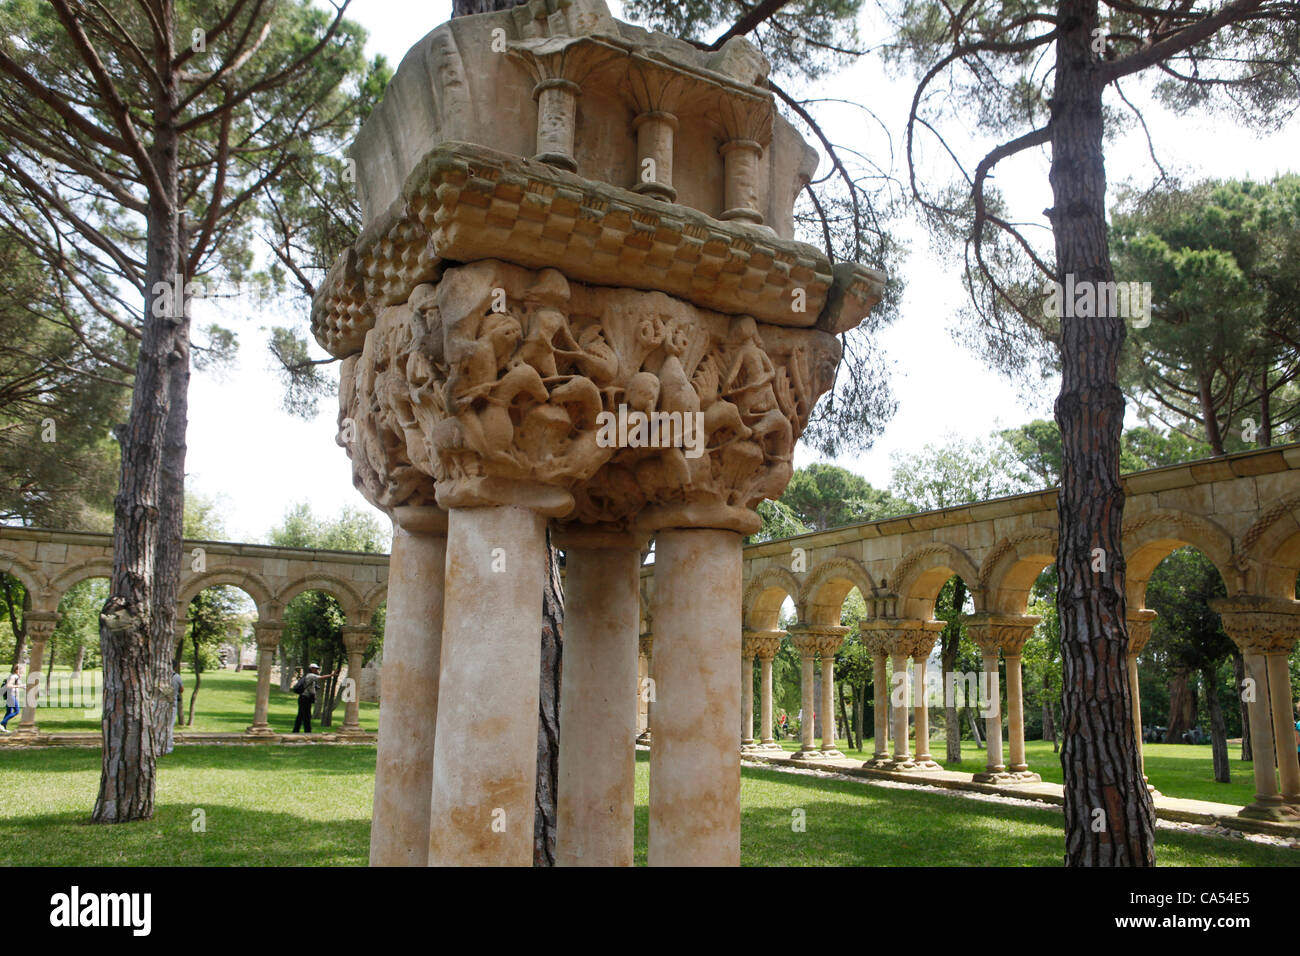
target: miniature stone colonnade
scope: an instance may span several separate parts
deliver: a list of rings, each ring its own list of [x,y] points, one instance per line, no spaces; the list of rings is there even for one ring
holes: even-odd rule
[[[253,627],[258,650],[258,686],[250,734],[266,737],[275,733],[267,721],[274,654],[282,637],[284,608],[299,594],[316,589],[334,596],[344,615],[343,637],[350,675],[360,675],[363,657],[373,633],[372,617],[387,595],[389,558],[385,555],[288,548],[252,544],[187,540],[174,629],[178,646],[184,637],[187,610],[194,597],[207,588],[224,585],[240,588],[258,608]],[[30,649],[25,702],[16,733],[37,733],[39,689],[47,644],[60,618],[59,605],[63,596],[76,585],[91,578],[111,579],[113,546],[111,534],[0,527],[0,570],[13,575],[24,585],[31,599],[25,618]],[[358,694],[347,695],[343,723],[335,732],[346,736],[361,734]]]

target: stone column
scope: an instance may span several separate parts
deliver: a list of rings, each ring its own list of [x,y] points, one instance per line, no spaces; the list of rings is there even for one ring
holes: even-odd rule
[[[740,688],[741,720],[741,751],[757,749],[753,733],[753,679],[756,650],[752,642],[752,636],[755,632],[744,630],[742,635]]]
[[[821,658],[822,678],[822,700],[821,705],[823,734],[821,756],[828,759],[842,759],[844,755],[836,748],[834,693],[834,655],[842,645],[849,628],[839,625],[822,627],[818,650]]]
[[[799,759],[816,759],[822,756],[814,741],[814,668],[819,636],[810,625],[801,623],[790,627],[791,641],[800,653],[801,665],[801,692],[800,699],[801,711],[800,722],[801,744],[799,748],[792,756]]]
[[[573,81],[558,76],[541,80],[532,92],[538,104],[536,145],[537,153],[532,159],[575,173],[578,167],[574,154],[574,142],[577,100],[582,88]]]
[[[720,220],[736,220],[761,225],[765,219],[759,209],[758,194],[758,179],[759,161],[763,152],[763,144],[751,139],[733,139],[723,144],[720,149],[724,162],[725,191],[724,210],[719,216]]]
[[[892,671],[890,686],[890,698],[892,710],[892,729],[894,752],[887,769],[896,770],[911,770],[916,766],[909,751],[908,712],[910,689],[908,679],[907,666],[910,656],[910,632],[897,626],[898,622],[894,620],[888,630],[882,632],[889,654]]]
[[[372,625],[361,623],[342,626],[342,638],[348,657],[348,683],[344,686],[345,708],[343,724],[337,733],[341,735],[353,736],[363,734],[359,721],[360,676],[365,651],[373,635]]]
[[[44,687],[43,660],[47,643],[55,628],[60,616],[58,611],[33,611],[26,611],[24,618],[28,637],[29,657],[27,666],[23,705],[16,731],[23,734],[37,734],[36,712],[42,698],[48,690]]]
[[[563,677],[560,702],[556,850],[556,866],[631,866],[633,862],[637,664],[637,643],[633,640],[640,623],[639,573],[642,539],[631,535],[567,529],[556,537],[556,545],[566,552]]]
[[[779,650],[784,633],[780,631],[758,631],[751,637],[760,666],[760,741],[757,749],[766,750],[782,750],[781,745],[774,739],[773,728],[772,665]]]
[[[381,699],[369,860],[371,866],[423,866],[428,864],[430,808],[444,608],[444,576],[446,563],[447,517],[444,511],[430,506],[410,506],[393,509],[394,536],[389,564]]]
[[[443,634],[436,723],[440,729],[434,752],[431,797],[429,864],[434,865],[530,866],[533,861],[534,806],[536,782],[542,598],[546,555],[545,518],[532,509],[511,505],[457,506],[454,498],[444,502],[441,487],[438,501],[449,505]]]
[[[995,633],[988,615],[979,614],[966,618],[967,633],[982,651],[982,676],[981,687],[986,743],[986,768],[984,772],[976,773],[973,777],[974,781],[1001,784],[1009,782],[1012,778],[1003,762],[1003,751],[999,671],[1000,637]]]
[[[1244,689],[1248,701],[1256,793],[1255,802],[1239,811],[1242,817],[1294,822],[1300,813],[1296,797],[1280,793],[1273,759],[1275,734],[1277,744],[1276,759],[1282,766],[1282,790],[1294,795],[1300,774],[1297,762],[1293,725],[1290,717],[1291,693],[1285,660],[1300,633],[1300,602],[1249,595],[1211,600],[1210,607],[1221,615],[1225,631],[1243,653],[1249,687]],[[1281,662],[1275,666],[1270,658],[1277,656]],[[1274,697],[1273,707],[1269,705],[1270,696]]]
[[[652,721],[654,706],[654,693],[655,683],[653,675],[653,634],[648,632],[638,636],[638,648],[645,661],[645,670],[644,683],[639,684],[637,690],[638,696],[645,704],[645,727],[636,740],[636,744],[648,746],[652,743]]]
[[[638,180],[632,191],[643,193],[671,203],[676,201],[677,193],[673,186],[673,162],[674,136],[679,122],[673,113],[662,110],[652,110],[639,114],[633,123],[638,142]],[[650,165],[648,171],[646,165],[648,160]]]
[[[247,730],[248,735],[275,735],[268,722],[269,696],[273,658],[282,636],[283,623],[276,621],[259,621],[254,623],[255,638],[258,650],[258,672],[257,693],[253,723]]]
[[[1019,615],[995,618],[994,629],[1000,639],[1007,677],[1009,760],[1008,771],[1020,782],[1041,782],[1041,777],[1028,769],[1025,757],[1021,655],[1024,646],[1039,621],[1039,617],[1027,615]]]
[[[640,648],[640,639],[638,639],[638,653],[637,683],[635,694],[637,709],[637,736],[636,743],[640,743],[643,736],[648,728],[647,709],[648,701],[644,700],[643,690],[646,686],[646,681],[649,675],[648,660]]]
[[[873,720],[874,750],[872,759],[867,762],[868,766],[883,766],[889,763],[888,731],[889,715],[888,706],[889,686],[887,652],[878,634],[872,634],[871,648],[873,659]]]
[[[656,535],[654,618],[657,643],[655,669],[658,697],[650,771],[648,861],[651,866],[737,866],[740,858],[739,754],[734,735],[739,721],[739,703],[735,690],[736,661],[740,655],[742,555],[742,537],[738,532],[701,528],[659,530]]]
[[[1158,791],[1151,786],[1144,770],[1144,746],[1139,687],[1138,657],[1150,639],[1153,623],[1157,616],[1155,610],[1141,609],[1130,613],[1126,620],[1129,642],[1127,663],[1132,703],[1132,717],[1134,728],[1135,740],[1144,782],[1153,795],[1158,795]]]
[[[944,626],[942,621],[925,621],[920,628],[914,630],[909,649],[913,665],[914,729],[916,744],[913,761],[917,769],[940,769],[929,752],[928,698],[926,680],[927,663],[939,630]]]

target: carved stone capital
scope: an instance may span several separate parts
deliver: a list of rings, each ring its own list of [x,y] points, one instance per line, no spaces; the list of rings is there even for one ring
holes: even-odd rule
[[[823,656],[832,655],[838,651],[849,631],[849,627],[838,625],[821,625],[801,623],[790,626],[789,632],[792,643],[804,656],[819,654]]]
[[[1140,654],[1151,638],[1153,623],[1159,615],[1153,610],[1141,609],[1129,613],[1126,622],[1129,639],[1129,653],[1132,657]]]
[[[746,629],[742,635],[742,658],[749,658],[757,657],[761,660],[772,660],[779,651],[781,643],[785,633],[779,630],[769,630],[755,631]]]
[[[373,630],[371,626],[367,625],[345,625],[341,628],[343,643],[349,654],[364,653],[373,635]]]
[[[1250,595],[1214,599],[1209,602],[1211,608],[1220,614],[1226,632],[1243,653],[1249,655],[1289,654],[1300,637],[1300,601],[1262,597]]]
[[[881,618],[867,618],[860,622],[859,627],[868,645],[893,657],[904,656],[911,658],[926,657],[931,653],[938,633],[944,626],[944,622],[935,620],[924,621],[915,619]]]
[[[58,624],[60,614],[56,611],[27,611],[24,617],[28,638],[32,643],[43,643],[49,639]]]
[[[273,650],[279,646],[282,636],[284,626],[283,622],[255,622],[253,626],[256,644],[259,650]]]
[[[1030,615],[1008,615],[983,612],[964,617],[968,635],[986,654],[1000,650],[1007,657],[1016,657],[1020,655],[1027,640],[1032,636],[1035,626],[1041,621],[1041,617]]]
[[[638,649],[640,655],[650,661],[653,656],[653,633],[645,633],[638,636]]]

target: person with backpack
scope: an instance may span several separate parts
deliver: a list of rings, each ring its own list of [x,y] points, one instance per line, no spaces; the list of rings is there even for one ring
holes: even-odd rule
[[[20,713],[20,707],[18,703],[19,695],[19,688],[21,684],[21,668],[18,664],[5,680],[1,694],[5,705],[5,713],[3,719],[0,719],[0,731],[6,733],[10,732],[7,726],[8,722]]]
[[[294,692],[299,695],[298,710],[293,732],[298,734],[301,730],[311,734],[312,711],[315,701],[320,681],[334,676],[334,672],[322,675],[318,664],[313,663],[309,665],[307,674],[302,676],[293,687]]]

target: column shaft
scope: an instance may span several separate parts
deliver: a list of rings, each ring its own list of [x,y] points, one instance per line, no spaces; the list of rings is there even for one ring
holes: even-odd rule
[[[1300,756],[1295,745],[1295,726],[1292,705],[1292,694],[1287,655],[1280,651],[1265,655],[1265,663],[1269,684],[1269,693],[1276,746],[1276,756],[1283,800],[1289,803],[1300,803]]]
[[[834,697],[834,653],[823,653],[821,657],[822,683],[822,753],[824,757],[840,758],[844,755],[837,748]]]
[[[534,512],[514,505],[450,509],[449,520],[437,726],[452,729],[440,735],[433,756],[429,864],[434,865],[532,865],[533,859],[534,805],[536,785],[542,595],[546,552],[545,520]]]
[[[1259,654],[1244,654],[1245,669],[1255,689],[1255,700],[1248,702],[1251,741],[1254,758],[1253,763],[1256,791],[1256,801],[1254,807],[1267,813],[1280,809],[1282,801],[1279,793],[1274,763],[1272,758],[1274,738],[1272,720],[1269,705],[1267,665],[1264,656]]]
[[[796,755],[805,755],[816,751],[814,732],[815,728],[814,675],[815,654],[806,652],[801,652],[801,714],[800,719],[801,745]]]
[[[888,740],[888,676],[886,655],[882,652],[878,652],[873,656],[874,728],[874,746],[873,761],[885,761],[889,759]]]
[[[752,748],[754,744],[753,727],[753,673],[754,657],[741,657],[741,685],[740,689],[741,697],[741,743],[743,747]]]
[[[1007,677],[1009,757],[1010,761],[1008,769],[1014,773],[1023,773],[1028,771],[1025,755],[1021,658],[1019,653],[1009,654],[1004,653]]]
[[[768,749],[778,747],[773,736],[772,668],[772,658],[763,656],[760,660],[760,706],[761,744]]]
[[[654,741],[651,753],[648,859],[651,866],[699,865],[737,866],[740,859],[739,753],[734,736],[739,720],[739,703],[735,690],[735,662],[741,653],[741,621],[742,537],[734,532],[709,529],[670,529],[656,534],[656,580],[653,617],[655,628],[655,669],[659,706],[655,710]]]
[[[633,861],[634,796],[639,610],[639,548],[598,548],[577,546],[565,548],[566,558],[563,683],[561,688],[557,810],[556,864],[560,866],[631,866]]]
[[[430,812],[443,626],[444,584],[447,539],[445,528],[432,531],[407,530],[395,521],[388,580],[380,714],[370,849],[371,866],[424,866],[428,863]]]
[[[269,704],[269,694],[274,654],[274,646],[263,646],[259,641],[258,652],[258,672],[254,719],[247,731],[251,733],[272,733],[268,720]]]
[[[998,665],[998,653],[995,648],[992,652],[985,650],[982,657],[983,671],[984,711],[987,761],[985,775],[989,777],[1005,774],[1007,768],[1003,762],[1002,726],[1000,704],[1000,685]]]
[[[37,732],[36,713],[40,698],[45,693],[44,676],[42,672],[43,660],[48,637],[37,638],[33,637],[29,644],[29,659],[27,669],[22,711],[20,716],[18,729],[20,732],[33,733]]]
[[[1134,727],[1135,741],[1144,782],[1149,783],[1144,771],[1144,745],[1140,705],[1137,654],[1129,653],[1127,663],[1131,691],[1132,717]]]
[[[908,655],[904,653],[894,653],[890,655],[893,670],[891,684],[891,700],[893,704],[893,725],[894,747],[893,763],[908,766],[912,765],[911,755],[908,751],[908,728],[907,699],[908,695],[907,676],[907,667]]]
[[[929,752],[928,704],[925,681],[928,654],[913,657],[914,730],[916,742],[914,761],[919,764],[934,764],[933,759]]]

